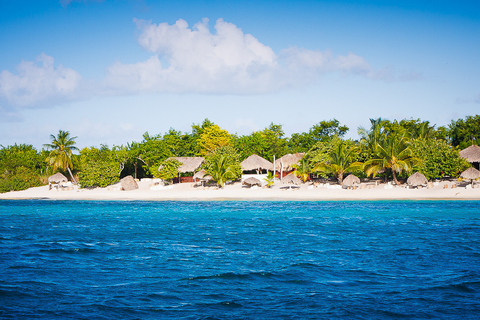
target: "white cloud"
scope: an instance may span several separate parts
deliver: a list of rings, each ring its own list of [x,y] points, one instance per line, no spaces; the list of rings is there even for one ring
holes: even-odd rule
[[[278,55],[269,47],[261,43],[253,36],[245,33],[238,27],[221,19],[216,20],[213,34],[208,27],[208,18],[190,28],[186,21],[180,19],[173,26],[166,23],[155,24],[144,20],[135,20],[139,31],[138,42],[145,49],[155,54],[146,61],[130,64],[115,63],[107,69],[107,76],[104,82],[106,87],[121,92],[197,92],[206,93],[249,94],[275,91],[285,87],[304,84],[313,81],[326,72],[339,72],[343,74],[352,74],[374,79],[391,80],[392,76],[387,70],[375,71],[365,59],[353,53],[342,56],[335,56],[329,51],[324,52],[293,47],[281,51]]]
[[[24,107],[41,105],[47,103],[54,103],[67,100],[74,98],[81,79],[81,77],[76,71],[62,66],[55,67],[53,58],[43,53],[37,57],[37,63],[29,61],[22,61],[17,68],[19,74],[15,75],[5,70],[0,73],[0,99],[7,101],[8,105]]]

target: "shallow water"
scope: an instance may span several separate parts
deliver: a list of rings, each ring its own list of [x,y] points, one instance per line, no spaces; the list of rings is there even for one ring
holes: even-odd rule
[[[480,201],[268,202],[120,202],[22,200],[18,201],[0,201],[0,319],[226,319],[330,319],[334,318],[381,319],[413,318],[418,319],[479,319],[480,312]]]

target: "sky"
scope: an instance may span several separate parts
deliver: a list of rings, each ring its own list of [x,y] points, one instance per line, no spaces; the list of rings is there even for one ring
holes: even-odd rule
[[[428,120],[437,127],[447,125],[453,120],[480,113],[480,1],[379,0],[361,1],[225,1],[81,0],[0,0],[0,146],[24,143],[33,145],[38,149],[60,130],[69,131],[80,148],[105,144],[112,146],[142,140],[143,133],[162,134],[172,129],[191,133],[191,126],[207,118],[233,134],[244,135],[263,129],[271,123],[282,124],[286,135],[307,131],[322,120],[336,119],[350,128],[346,137],[356,139],[358,126],[369,127],[371,118]]]

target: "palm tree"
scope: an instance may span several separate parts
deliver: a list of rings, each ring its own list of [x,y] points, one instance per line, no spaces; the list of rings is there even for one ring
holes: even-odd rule
[[[236,178],[236,166],[231,161],[228,155],[223,154],[214,158],[211,165],[206,170],[206,175],[210,175],[215,182],[222,188],[225,184],[227,180],[234,179]]]
[[[346,143],[343,141],[336,146],[328,156],[327,161],[319,163],[314,167],[313,171],[324,171],[328,173],[334,174],[338,181],[341,186],[343,183],[343,178],[344,174],[354,171],[354,170],[362,167],[362,163],[354,161],[354,157],[357,153],[357,148],[353,147],[348,147]]]
[[[385,170],[391,170],[395,184],[399,185],[397,178],[396,173],[400,173],[403,171],[410,171],[414,165],[420,162],[421,160],[413,156],[413,152],[410,148],[410,142],[409,142],[405,132],[395,132],[384,136],[384,138],[379,140],[376,145],[376,152],[373,158],[365,162],[364,167],[368,176],[373,175],[375,177],[377,173]]]
[[[73,166],[71,158],[73,150],[78,150],[78,148],[74,146],[76,137],[70,137],[70,133],[66,131],[59,130],[58,136],[52,135],[50,136],[52,140],[50,144],[44,144],[44,146],[47,150],[51,149],[50,153],[46,159],[47,162],[52,166],[54,171],[58,169],[67,170],[71,176],[72,182],[76,184],[76,181],[70,169],[74,167]]]
[[[295,169],[294,174],[294,175],[298,177],[304,182],[306,182],[309,177],[312,170],[309,162],[307,159],[307,154],[305,154],[303,158],[296,164],[291,166]]]

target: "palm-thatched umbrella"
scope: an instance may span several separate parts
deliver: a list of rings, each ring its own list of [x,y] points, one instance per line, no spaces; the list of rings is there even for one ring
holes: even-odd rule
[[[247,185],[251,187],[255,185],[260,186],[262,185],[261,181],[256,178],[252,177],[245,179],[243,182],[244,185]]]
[[[460,177],[464,179],[470,179],[473,186],[473,180],[480,178],[480,171],[472,167],[467,169],[461,173]]]
[[[343,185],[348,187],[352,187],[353,185],[360,184],[360,179],[354,175],[353,174],[349,174],[343,181]]]
[[[293,174],[294,173],[291,173],[289,174],[283,178],[282,182],[285,184],[292,184],[299,185],[301,183],[300,179]]]
[[[273,165],[272,163],[257,155],[253,154],[240,163],[243,169],[243,171],[248,171],[257,170],[257,172],[260,170],[266,170],[273,171]]]
[[[49,177],[48,180],[49,183],[53,183],[58,184],[64,182],[68,182],[68,180],[62,173],[58,172],[57,173]]]
[[[178,169],[179,173],[182,173],[193,172],[199,168],[202,164],[205,158],[201,157],[171,157],[166,160],[175,160],[181,163],[180,167]],[[159,171],[161,168],[160,166]]]
[[[468,147],[467,148],[460,151],[460,156],[465,159],[469,162],[473,164],[478,168],[479,167],[480,159],[480,147],[476,145],[472,145]]]
[[[407,179],[407,183],[409,186],[416,187],[426,185],[428,184],[428,180],[424,175],[419,172],[417,172],[413,174]]]
[[[194,174],[193,179],[197,180],[210,180],[213,178],[209,175],[207,175],[206,171],[203,169]]]

